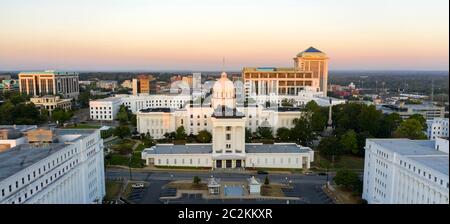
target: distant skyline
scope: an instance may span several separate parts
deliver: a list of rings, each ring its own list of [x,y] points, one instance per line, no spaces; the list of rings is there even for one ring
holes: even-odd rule
[[[327,53],[330,58],[330,70],[422,70],[449,71],[449,0],[443,0],[291,0],[199,0],[195,1],[183,0],[94,0],[1,0],[0,5],[0,71],[47,70],[102,71],[220,71],[222,67],[222,57],[226,58],[226,71],[238,71],[247,66],[293,66],[293,56],[309,47],[313,46]]]

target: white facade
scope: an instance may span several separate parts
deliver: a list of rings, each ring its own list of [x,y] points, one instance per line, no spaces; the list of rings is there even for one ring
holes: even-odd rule
[[[162,133],[174,131],[176,127],[189,125],[187,129],[192,134],[191,126],[202,126],[203,130],[212,130],[212,144],[164,145],[157,145],[142,152],[142,159],[146,161],[147,165],[186,167],[206,167],[214,169],[268,168],[309,169],[315,155],[312,149],[289,143],[285,143],[269,145],[257,144],[245,144],[245,136],[247,116],[236,105],[234,88],[223,73],[221,79],[217,82],[219,86],[215,86],[211,105],[215,105],[215,110],[210,107],[196,109],[203,115],[188,113],[193,107],[189,107],[185,110],[174,112],[169,109],[158,110],[154,109],[143,110],[137,114],[139,133],[149,133],[155,138],[160,137]],[[260,118],[256,121],[261,121],[260,126],[265,122],[269,125],[271,121]],[[178,117],[174,116],[178,112],[184,114]],[[292,117],[298,117],[302,114],[298,112],[297,116]],[[202,122],[195,119],[204,119]],[[158,129],[154,132],[154,127]],[[272,113],[278,114],[278,111]]]
[[[423,140],[395,139],[368,139],[366,143],[365,152],[364,182],[363,193],[362,197],[370,204],[449,204],[449,166],[448,141],[442,139],[437,141]]]
[[[447,118],[435,118],[432,120],[428,120],[427,123],[427,134],[428,138],[432,140],[438,138],[449,138],[449,119]]]
[[[115,119],[120,108],[121,102],[122,102],[120,98],[111,97],[109,98],[91,101],[89,102],[90,106],[90,118],[93,120],[100,120],[111,121],[115,120]]]
[[[0,154],[0,194],[0,204],[81,204],[100,203],[105,194],[105,184],[103,154],[103,141],[100,137],[100,130],[57,130],[57,136],[59,143],[54,143],[39,147],[26,144],[18,146]]]

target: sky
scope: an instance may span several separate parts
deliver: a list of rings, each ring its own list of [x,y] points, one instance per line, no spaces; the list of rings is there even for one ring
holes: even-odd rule
[[[120,71],[143,70],[147,71],[170,70],[221,70],[224,57],[226,70],[239,70],[247,66],[293,66],[293,56],[309,47],[313,46],[325,52],[330,58],[330,70],[449,70],[449,0],[238,0],[29,0],[0,0],[0,71],[15,70],[37,70]]]

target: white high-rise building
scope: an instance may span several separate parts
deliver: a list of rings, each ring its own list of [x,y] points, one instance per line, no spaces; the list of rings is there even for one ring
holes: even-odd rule
[[[38,133],[32,138],[39,139],[50,138],[52,143],[45,140],[39,143],[33,142],[19,145],[8,150],[0,153],[0,204],[82,204],[101,203],[105,193],[105,184],[103,152],[103,141],[100,137],[100,130],[55,130],[52,135],[45,136],[44,134]],[[45,131],[41,133],[49,133]]]
[[[362,197],[370,204],[449,204],[449,161],[448,140],[441,139],[433,140],[386,139],[370,139],[366,140],[365,155],[364,180],[363,194]]]
[[[449,119],[447,118],[435,118],[432,120],[428,120],[427,123],[427,134],[428,138],[432,140],[438,138],[449,138]]]

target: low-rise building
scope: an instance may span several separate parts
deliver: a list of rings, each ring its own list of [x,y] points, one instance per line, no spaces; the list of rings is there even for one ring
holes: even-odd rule
[[[415,114],[419,114],[423,116],[426,120],[430,120],[436,118],[444,118],[445,116],[445,108],[446,107],[436,106],[432,104],[406,104],[403,102],[401,102],[397,104],[388,104],[378,105],[377,108],[383,111],[383,113],[389,114],[394,113],[398,113],[402,119],[407,119],[411,116]]]
[[[46,109],[49,113],[50,116],[54,110],[58,108],[65,110],[71,110],[72,106],[72,102],[71,99],[62,99],[58,96],[49,95],[47,96],[30,98],[30,101],[38,107],[42,109]]]
[[[449,159],[448,140],[440,139],[430,140],[388,139],[367,139],[365,149],[365,163],[364,170],[363,193],[362,197],[370,204],[449,204]]]
[[[112,121],[116,119],[116,116],[119,110],[122,103],[121,99],[116,97],[111,97],[103,99],[95,100],[89,102],[90,108],[90,118],[93,120],[97,120]]]
[[[437,138],[449,138],[449,119],[447,118],[435,118],[432,120],[427,120],[427,135],[429,139],[433,140]]]
[[[117,89],[118,85],[117,81],[111,80],[102,80],[97,82],[97,87],[104,89],[114,90]]]

